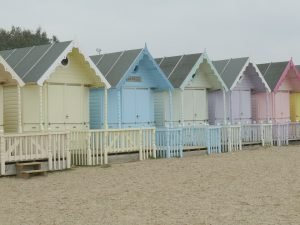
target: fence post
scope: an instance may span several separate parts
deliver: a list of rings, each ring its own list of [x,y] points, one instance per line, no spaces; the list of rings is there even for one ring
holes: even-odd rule
[[[90,165],[88,166],[92,165],[92,161],[91,148],[91,133],[92,132],[88,131],[86,143],[87,143],[87,165]]]
[[[170,128],[167,128],[166,134],[167,138],[167,145],[166,158],[170,158],[171,153],[170,138]]]
[[[53,170],[53,166],[52,153],[52,141],[51,134],[48,134],[48,166],[50,171]]]
[[[71,159],[70,144],[70,132],[69,132],[65,134],[66,138],[66,144],[65,148],[66,146],[65,152],[66,152],[67,168],[71,168]]]
[[[155,137],[156,133],[156,129],[154,129],[156,128],[152,129],[152,152],[153,158],[156,158],[156,135]]]
[[[143,160],[144,159],[143,150],[143,145],[142,147],[143,143],[142,130],[140,127],[139,131],[138,136],[139,153],[139,160]]]
[[[104,164],[108,164],[108,155],[107,144],[107,140],[108,136],[107,133],[107,129],[105,129],[104,134],[103,149],[104,147]]]
[[[1,175],[5,175],[5,151],[6,151],[5,146],[6,148],[5,143],[5,139],[4,135],[1,134],[0,139],[1,137],[0,143],[1,153],[0,151],[1,163]]]
[[[261,132],[261,136],[262,146],[265,146],[265,140],[266,136],[264,128],[264,126],[262,123],[260,126]]]

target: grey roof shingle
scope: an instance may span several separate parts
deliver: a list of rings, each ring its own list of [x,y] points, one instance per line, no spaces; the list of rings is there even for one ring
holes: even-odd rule
[[[300,73],[300,65],[297,65],[296,67],[299,73]]]
[[[161,58],[157,58],[156,61],[160,66],[160,67],[165,74],[168,78],[169,80],[175,88],[179,88],[185,80],[200,57],[201,57],[202,53],[196,53],[198,54],[193,54],[177,56],[167,57]]]
[[[136,49],[132,50],[129,50],[121,52],[110,53],[92,56],[90,57],[97,67],[102,73],[105,77],[112,87],[115,87],[119,82],[141,52],[144,49]]]
[[[247,57],[242,57],[244,58],[239,58],[229,59],[214,61],[212,62],[216,69],[220,75],[222,79],[228,88],[231,88],[235,81],[238,76],[242,70],[249,58]]]
[[[66,41],[68,42],[63,42],[52,44],[43,45],[23,48],[1,51],[0,50],[0,54],[6,61],[14,70],[22,80],[26,83],[37,82],[44,74],[47,70],[61,54],[69,45],[72,41]]]
[[[274,90],[283,73],[289,62],[287,61],[285,62],[268,63],[262,64],[257,64],[257,66],[260,71],[264,77],[264,78],[272,91]]]

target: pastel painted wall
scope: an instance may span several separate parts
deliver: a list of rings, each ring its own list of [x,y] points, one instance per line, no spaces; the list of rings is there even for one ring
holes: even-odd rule
[[[258,122],[264,122],[268,120],[268,118],[274,122],[288,122],[290,119],[290,97],[289,92],[280,91],[282,92],[272,93],[267,94],[265,93],[261,93],[255,94],[257,107],[256,116],[255,120]]]
[[[291,118],[290,118],[292,122],[296,122],[300,121],[300,93],[291,93],[290,96],[290,114]]]

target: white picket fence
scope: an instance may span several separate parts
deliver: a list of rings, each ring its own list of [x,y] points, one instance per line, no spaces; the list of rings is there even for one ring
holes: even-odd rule
[[[220,153],[222,152],[221,137],[221,126],[208,126],[206,130],[206,141],[207,153],[209,154],[216,153]]]
[[[270,123],[268,124],[242,124],[241,127],[241,133],[242,143],[243,145],[250,144],[262,144],[262,146],[271,146],[273,145],[272,128],[272,124]]]
[[[156,131],[156,141],[157,157],[163,158],[178,157],[182,157],[183,155],[183,138],[182,133],[183,129],[181,128],[157,128]]]
[[[200,148],[202,147],[206,147],[207,143],[207,130],[209,126],[207,125],[201,125],[197,126],[183,126],[182,129],[182,134],[183,146],[187,147],[196,147]]]
[[[70,168],[70,155],[68,141],[68,132],[58,132],[52,133],[35,133],[13,134],[0,134],[0,151],[1,171],[1,175],[5,175],[5,163],[25,161],[42,160],[48,159],[48,164],[49,170],[61,170],[65,169]]]
[[[144,160],[150,158],[156,158],[155,132],[155,128],[127,128],[125,129],[110,129],[98,130],[76,131],[72,131],[70,135],[70,143],[71,161],[73,165],[102,165],[108,163],[108,155],[111,154],[122,153],[139,152],[139,159]]]
[[[289,123],[274,123],[273,126],[273,143],[278,146],[287,145],[289,144]]]
[[[289,125],[289,140],[300,140],[300,122],[290,122]]]
[[[222,125],[221,130],[221,142],[222,152],[230,152],[240,150],[242,149],[242,144],[241,129],[241,125]]]

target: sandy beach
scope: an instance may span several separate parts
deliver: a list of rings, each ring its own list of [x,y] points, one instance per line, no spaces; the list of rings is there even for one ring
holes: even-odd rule
[[[122,163],[115,162],[109,168],[93,167],[78,167],[67,171],[50,173],[45,177],[34,177],[28,180],[6,177],[0,178],[0,191],[1,195],[0,220],[0,225],[65,225],[128,224],[158,224],[165,225],[169,224],[230,225],[242,225],[246,224],[255,225],[278,224],[283,225],[300,224],[300,146],[295,146],[283,147],[264,148],[254,147],[235,153],[212,155],[208,156],[199,152],[187,153],[183,159],[162,159]]]

